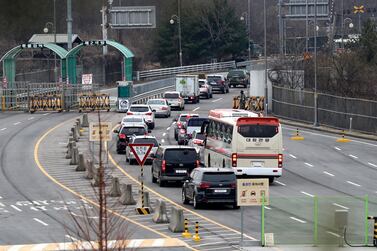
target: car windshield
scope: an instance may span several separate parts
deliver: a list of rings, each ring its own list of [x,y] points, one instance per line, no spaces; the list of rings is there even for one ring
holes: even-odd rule
[[[238,76],[244,76],[245,75],[243,71],[239,70],[235,71],[230,71],[228,74],[228,79],[229,77]]]
[[[234,173],[228,172],[205,172],[203,175],[203,181],[214,182],[234,182],[236,181],[236,177]]]
[[[205,85],[205,81],[199,81],[199,87],[203,87]]]
[[[135,143],[140,144],[144,144],[148,143],[149,144],[153,144],[154,147],[157,147],[158,145],[158,141],[154,138],[136,138],[134,142]]]
[[[274,136],[278,133],[278,127],[274,125],[242,125],[238,127],[238,131],[243,137],[256,138],[270,138]]]
[[[135,112],[148,112],[149,110],[150,109],[146,106],[131,106],[130,111]]]
[[[146,133],[146,129],[143,127],[123,127],[121,131],[121,134],[130,135],[144,135]]]
[[[171,163],[183,163],[181,164],[193,163],[197,160],[198,156],[195,149],[167,149],[165,153],[165,160],[166,160]]]
[[[200,133],[197,133],[195,137],[195,139],[204,140],[205,140],[205,135]]]
[[[164,98],[172,99],[176,99],[179,98],[179,94],[177,93],[165,93]]]
[[[122,123],[140,123],[144,122],[143,118],[139,117],[126,117],[122,119]]]
[[[166,104],[164,100],[149,100],[148,103],[150,105],[165,105]]]
[[[221,76],[208,76],[207,79],[208,82],[216,82],[221,81]]]
[[[209,119],[203,118],[191,118],[193,119],[189,119],[187,123],[187,126],[200,127],[202,126],[203,122],[207,121]]]

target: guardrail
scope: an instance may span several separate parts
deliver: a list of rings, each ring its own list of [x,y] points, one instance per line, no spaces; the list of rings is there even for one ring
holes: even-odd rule
[[[187,73],[200,72],[213,72],[230,69],[236,68],[236,64],[235,61],[229,61],[227,62],[215,63],[195,65],[191,65],[179,67],[166,68],[149,70],[145,71],[137,71],[136,74],[136,78],[139,82],[139,80],[148,79],[157,79],[157,78],[173,76],[177,74]]]

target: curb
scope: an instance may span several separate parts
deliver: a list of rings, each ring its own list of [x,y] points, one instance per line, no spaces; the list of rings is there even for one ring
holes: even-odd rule
[[[304,128],[317,131],[327,132],[342,135],[344,132],[344,135],[362,139],[371,140],[377,141],[377,135],[374,135],[357,132],[351,132],[344,130],[336,129],[324,126],[320,126],[316,127],[310,124],[301,122],[297,122],[279,118],[279,119],[282,124],[292,126]]]

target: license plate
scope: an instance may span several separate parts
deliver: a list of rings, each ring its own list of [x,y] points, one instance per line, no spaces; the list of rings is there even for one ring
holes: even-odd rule
[[[252,165],[252,167],[263,167],[264,166],[264,162],[254,162],[253,160]]]
[[[174,172],[179,173],[187,173],[187,170],[177,170]]]
[[[225,189],[215,189],[214,192],[217,193],[225,193],[228,191]]]

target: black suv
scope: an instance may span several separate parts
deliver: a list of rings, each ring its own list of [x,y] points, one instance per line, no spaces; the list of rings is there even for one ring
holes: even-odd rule
[[[165,185],[169,181],[185,181],[189,176],[192,170],[200,165],[199,157],[195,148],[186,146],[176,146],[173,145],[169,146],[160,146],[157,150],[152,165],[152,182],[154,183],[158,182],[161,187]]]
[[[128,143],[131,137],[135,135],[135,136],[146,135],[151,131],[149,130],[148,130],[146,125],[138,124],[134,124],[136,125],[129,125],[121,126],[120,130],[116,129],[112,132],[117,133],[117,139],[116,150],[118,154],[125,152],[128,145]]]
[[[203,204],[212,203],[230,204],[234,209],[238,209],[236,196],[236,185],[237,183],[236,176],[233,170],[229,168],[205,168],[196,168],[192,171],[190,176],[188,180],[187,179],[183,185],[182,192],[182,202],[187,205],[191,200],[195,209],[200,208]]]
[[[249,84],[249,78],[250,80],[249,73],[244,70],[239,69],[229,71],[227,78],[230,87],[235,87],[238,85],[242,85],[246,88]]]

